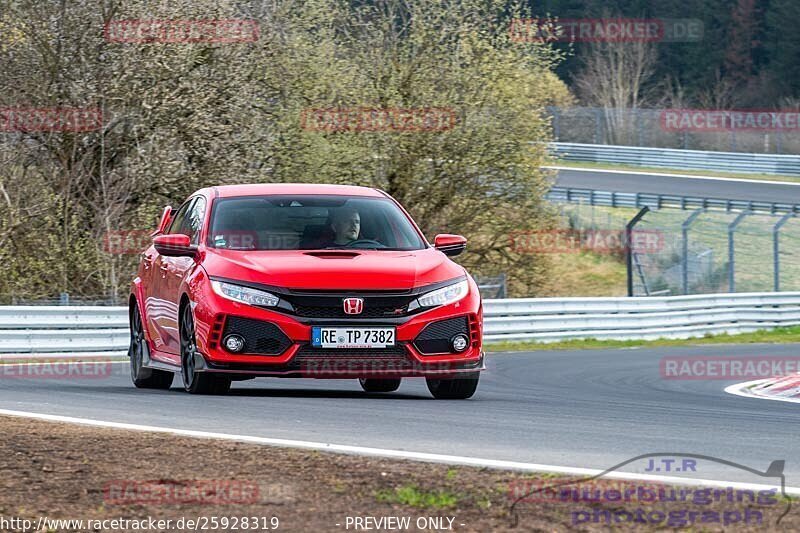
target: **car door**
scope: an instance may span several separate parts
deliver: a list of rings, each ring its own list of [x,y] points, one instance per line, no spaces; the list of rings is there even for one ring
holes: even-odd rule
[[[141,311],[147,316],[148,322],[143,325],[148,334],[148,338],[152,338],[150,328],[149,315],[146,311],[153,296],[155,288],[154,284],[156,276],[155,272],[158,253],[152,243],[141,253],[138,274],[140,281],[140,294],[142,305]],[[159,234],[163,234],[168,228],[171,221],[174,217],[175,212],[168,205],[164,211],[158,227],[156,231],[151,237]]]
[[[178,324],[179,305],[182,285],[187,276],[191,274],[196,266],[195,260],[190,257],[161,257],[161,266],[163,274],[161,291],[162,297],[171,304],[165,307],[164,330],[169,333],[165,337],[165,351],[171,354],[180,355],[180,342]],[[193,200],[181,225],[177,232],[190,236],[191,245],[198,246],[206,210],[206,199],[200,195]]]
[[[177,335],[177,331],[172,329],[170,317],[177,314],[178,302],[173,302],[170,298],[170,292],[168,286],[168,272],[170,265],[169,258],[160,255],[153,249],[153,260],[151,270],[151,293],[146,302],[148,330],[155,349],[160,353],[152,355],[158,360],[160,354],[168,351],[168,347],[175,343],[171,339]],[[197,198],[192,198],[184,203],[177,211],[172,221],[166,229],[164,234],[182,233],[189,211]],[[171,357],[169,362],[173,362]]]

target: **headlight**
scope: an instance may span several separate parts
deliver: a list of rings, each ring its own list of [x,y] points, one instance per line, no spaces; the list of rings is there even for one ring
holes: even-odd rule
[[[421,296],[415,301],[419,307],[432,307],[450,304],[460,300],[466,296],[468,292],[469,283],[465,280],[433,291],[432,291]]]
[[[280,302],[278,297],[268,292],[248,287],[212,280],[211,284],[215,293],[225,298],[242,303],[255,306],[261,306],[274,307]]]

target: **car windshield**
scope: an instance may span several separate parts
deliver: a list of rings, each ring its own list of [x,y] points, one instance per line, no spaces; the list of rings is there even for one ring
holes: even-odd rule
[[[208,242],[209,247],[239,250],[306,250],[329,249],[419,250],[425,248],[426,244],[405,214],[389,199],[358,196],[320,195],[269,195],[226,198],[217,200],[214,204]]]

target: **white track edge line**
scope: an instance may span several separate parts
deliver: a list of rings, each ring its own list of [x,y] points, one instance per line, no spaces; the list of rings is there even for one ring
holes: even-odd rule
[[[754,394],[746,390],[751,387],[768,381],[766,378],[732,385],[725,388],[724,392],[734,395],[754,399],[780,401],[794,403],[800,403],[800,398],[790,398],[776,397]]]
[[[785,181],[763,180],[740,178],[730,178],[714,176],[679,174],[665,173],[642,171],[632,171],[605,169],[598,169],[582,167],[548,166],[543,166],[540,168],[556,170],[573,170],[583,172],[605,173],[668,177],[691,179],[704,180],[738,182],[754,184],[762,184],[783,185],[800,186],[800,182],[794,181]]]
[[[233,441],[273,446],[321,451],[345,454],[409,460],[457,465],[530,472],[546,472],[592,476],[601,474],[603,470],[479,458],[357,446],[307,441],[218,433],[116,422],[4,409],[0,409],[0,415],[29,418],[53,422],[60,422],[97,427],[169,434],[186,437]],[[682,478],[673,476],[654,475],[622,472],[609,472],[604,478],[654,481],[658,481],[671,484],[757,490],[768,490],[776,488],[771,485],[703,479]],[[786,494],[800,495],[800,487],[786,487]]]

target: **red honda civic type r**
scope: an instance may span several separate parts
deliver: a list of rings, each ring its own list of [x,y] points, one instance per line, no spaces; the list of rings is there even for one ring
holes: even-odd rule
[[[424,377],[434,398],[463,399],[473,396],[485,361],[482,346],[482,305],[477,286],[465,269],[448,258],[464,251],[467,239],[456,235],[437,235],[432,247],[405,210],[385,192],[365,187],[305,184],[269,184],[210,187],[196,192],[176,210],[167,207],[131,285],[130,308],[131,342],[129,352],[132,381],[139,388],[169,389],[175,373],[181,373],[184,389],[192,393],[225,394],[232,382],[262,376],[341,379],[358,379],[365,392],[396,391],[403,377]]]

